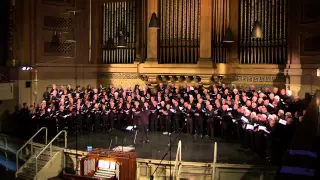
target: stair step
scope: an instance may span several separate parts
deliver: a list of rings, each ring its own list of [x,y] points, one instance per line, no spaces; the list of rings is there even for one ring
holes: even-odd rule
[[[49,162],[45,161],[38,161],[37,163],[39,168],[39,166],[43,166],[47,164]],[[31,167],[35,167],[36,163],[35,161],[28,163],[28,166]]]
[[[35,176],[36,174],[36,173],[35,169],[23,169],[21,173],[24,174],[29,174],[27,175]]]
[[[43,155],[50,155],[50,150],[49,149],[44,151],[40,154]],[[52,152],[53,154],[61,150],[56,149],[52,149]],[[39,154],[40,153],[42,149],[40,151],[36,151],[35,154]]]
[[[19,173],[18,176],[18,178],[25,180],[33,180],[35,176],[34,174],[24,173]]]

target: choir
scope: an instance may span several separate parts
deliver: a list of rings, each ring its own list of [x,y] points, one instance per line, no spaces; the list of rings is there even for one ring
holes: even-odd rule
[[[160,132],[164,135],[181,132],[190,135],[207,138],[221,137],[227,140],[238,140],[244,148],[253,150],[269,162],[276,162],[287,149],[296,128],[301,121],[305,107],[304,102],[297,97],[292,96],[291,91],[274,87],[272,90],[268,88],[258,90],[252,85],[247,90],[228,87],[224,84],[211,86],[207,89],[197,83],[192,86],[185,84],[181,87],[176,87],[174,83],[166,84],[160,83],[152,89],[147,86],[142,90],[137,84],[134,89],[129,88],[116,88],[111,84],[107,89],[101,85],[97,88],[93,88],[89,85],[85,88],[76,87],[74,90],[71,85],[58,87],[53,83],[52,89],[44,94],[44,99],[40,105],[24,105],[19,111],[23,118],[30,121],[28,129],[32,135],[39,127],[47,126],[52,136],[62,129],[66,129],[70,133],[88,131],[102,131],[106,132],[131,126],[136,126],[145,136],[144,142],[149,142],[147,131],[152,132]]]

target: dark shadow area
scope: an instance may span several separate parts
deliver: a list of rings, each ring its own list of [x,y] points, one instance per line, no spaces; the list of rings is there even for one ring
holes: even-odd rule
[[[71,157],[69,156],[71,155],[65,155],[66,165],[65,172],[69,174],[76,174],[75,170],[76,168],[76,166],[73,161]]]
[[[284,72],[284,70],[282,66],[279,66],[279,70],[280,72],[278,73],[273,81],[273,83],[272,83],[275,88],[276,86],[279,90],[280,91],[282,89],[286,89],[286,84],[287,72]]]
[[[8,60],[8,54],[9,50],[8,45],[9,37],[8,39],[9,31],[9,5],[10,1],[0,1],[0,20],[1,24],[0,29],[0,66],[4,66],[6,64],[6,60]]]
[[[307,180],[310,179],[319,179],[319,154],[320,150],[319,129],[319,107],[320,91],[317,91],[314,96],[310,103],[302,120],[301,125],[297,129],[295,134],[292,140],[289,148],[289,152],[286,153],[281,167],[277,175],[276,179],[283,180],[295,178]],[[298,169],[306,169],[302,171],[298,171]],[[297,153],[293,153],[294,151],[298,151]]]
[[[4,167],[0,166],[0,176],[2,180],[14,180],[15,178],[15,173],[14,171],[6,170]]]

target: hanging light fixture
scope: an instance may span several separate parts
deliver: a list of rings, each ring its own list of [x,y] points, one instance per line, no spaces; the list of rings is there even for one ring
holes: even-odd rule
[[[160,28],[159,24],[159,20],[155,12],[153,12],[150,20],[149,27],[150,28],[159,29]]]
[[[226,30],[225,35],[223,39],[223,42],[226,43],[233,43],[234,41],[232,32],[230,27],[229,26]]]
[[[127,43],[125,38],[121,30],[118,38],[118,43],[117,47],[127,47]]]
[[[159,23],[159,19],[154,11],[151,16],[150,23],[149,24],[149,28],[159,29],[160,27]],[[154,2],[154,10],[155,8],[155,0]]]
[[[255,39],[259,39],[263,38],[263,33],[262,28],[259,22],[257,21],[255,21],[253,27],[251,34],[251,38]]]

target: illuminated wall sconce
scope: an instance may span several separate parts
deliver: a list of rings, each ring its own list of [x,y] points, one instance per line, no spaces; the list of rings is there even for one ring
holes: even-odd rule
[[[317,77],[320,77],[320,68],[318,68],[317,71]]]

